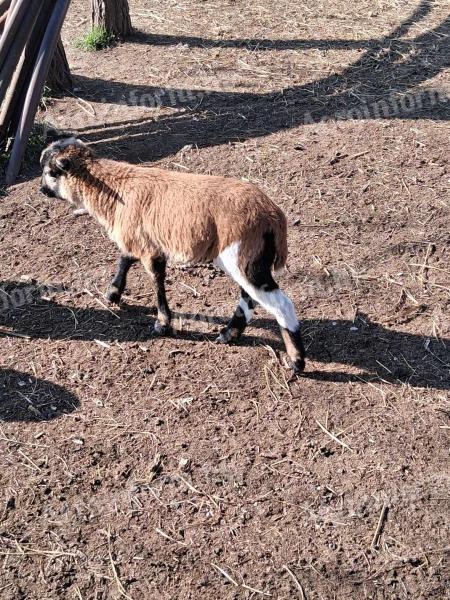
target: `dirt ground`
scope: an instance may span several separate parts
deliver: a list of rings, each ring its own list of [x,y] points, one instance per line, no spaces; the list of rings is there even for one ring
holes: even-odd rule
[[[450,65],[448,1],[421,0],[258,1],[136,0],[130,2],[135,33],[131,40],[95,54],[76,49],[73,43],[88,29],[90,14],[86,0],[73,0],[62,35],[75,81],[74,95],[50,101],[39,117],[60,130],[73,131],[105,156],[164,165],[169,168],[233,176],[255,182],[283,207],[289,219],[290,268],[278,281],[294,300],[302,320],[308,360],[304,377],[292,379],[275,323],[260,309],[239,345],[216,346],[214,336],[236,307],[238,289],[212,266],[168,270],[168,299],[176,315],[174,337],[152,339],[154,297],[142,267],[134,266],[121,309],[107,307],[104,295],[117,258],[117,251],[89,216],[74,216],[69,207],[39,194],[39,165],[29,160],[17,185],[0,199],[0,540],[2,600],[211,599],[450,599],[449,533],[450,299],[449,167]]]

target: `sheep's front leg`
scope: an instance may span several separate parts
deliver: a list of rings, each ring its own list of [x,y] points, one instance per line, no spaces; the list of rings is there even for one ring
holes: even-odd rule
[[[165,288],[166,264],[166,259],[162,256],[156,256],[142,261],[144,266],[151,276],[154,283],[157,295],[157,319],[154,324],[153,333],[157,335],[164,335],[168,333],[170,329],[171,317],[171,312],[168,305]]]
[[[126,286],[127,275],[131,267],[137,260],[136,258],[125,255],[121,255],[119,259],[117,270],[115,275],[110,285],[105,298],[110,302],[115,304],[119,304],[124,290]]]

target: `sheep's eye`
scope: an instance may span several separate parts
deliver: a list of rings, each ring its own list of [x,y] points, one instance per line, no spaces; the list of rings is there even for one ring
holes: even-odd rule
[[[59,174],[59,172],[58,171],[54,169],[50,169],[49,173],[50,177],[55,178],[57,178]]]

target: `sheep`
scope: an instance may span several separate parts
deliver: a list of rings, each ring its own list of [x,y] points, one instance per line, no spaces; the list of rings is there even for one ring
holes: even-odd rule
[[[107,294],[108,301],[119,303],[124,290],[129,269],[136,261],[140,261],[152,279],[157,292],[157,316],[153,333],[160,335],[170,332],[171,314],[165,291],[166,262],[188,265],[212,261],[239,285],[241,290],[239,303],[230,321],[217,338],[217,342],[226,343],[239,339],[251,319],[257,302],[274,316],[280,327],[282,337],[295,374],[302,373],[305,363],[305,353],[299,324],[293,303],[279,288],[272,274],[285,266],[287,258],[287,220],[281,209],[253,184],[230,178],[178,172],[98,158],[91,149],[78,139],[68,138],[52,143],[41,155],[42,178],[40,190],[48,196],[66,200],[77,208],[85,208],[106,230],[121,252],[118,268]]]

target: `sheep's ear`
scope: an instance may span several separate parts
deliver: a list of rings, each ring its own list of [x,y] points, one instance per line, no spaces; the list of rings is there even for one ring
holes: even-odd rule
[[[56,168],[62,172],[66,173],[69,172],[69,171],[71,167],[71,163],[70,159],[66,158],[56,158],[55,163]]]
[[[40,157],[40,164],[41,168],[43,168],[49,153],[49,152],[48,148],[47,148],[43,150]]]
[[[40,165],[42,169],[44,166],[48,161],[50,157],[54,151],[53,145],[50,145],[42,151],[40,158]]]

